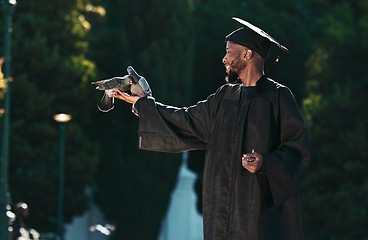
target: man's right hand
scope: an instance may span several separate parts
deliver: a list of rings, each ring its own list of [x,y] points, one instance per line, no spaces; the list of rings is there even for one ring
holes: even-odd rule
[[[141,96],[133,96],[128,94],[128,93],[120,91],[121,90],[117,90],[113,95],[112,97],[125,101],[125,102],[130,103],[134,105],[136,102]]]

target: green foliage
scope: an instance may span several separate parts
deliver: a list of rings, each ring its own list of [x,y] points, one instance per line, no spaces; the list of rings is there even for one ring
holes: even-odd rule
[[[24,200],[30,207],[30,220],[27,224],[41,232],[56,230],[55,224],[57,204],[59,137],[58,126],[52,118],[54,114],[62,112],[71,114],[73,118],[67,126],[65,139],[66,143],[65,161],[65,221],[70,222],[73,216],[82,214],[88,207],[89,202],[84,192],[85,188],[93,183],[93,175],[97,163],[98,146],[90,140],[84,126],[90,124],[90,115],[91,109],[85,87],[87,80],[93,79],[95,75],[94,64],[86,59],[85,55],[88,45],[85,38],[87,31],[76,17],[77,13],[82,14],[83,10],[77,7],[82,1],[75,1],[47,1],[39,2],[22,1],[18,2],[14,16],[14,28],[12,45],[13,53],[12,66],[14,81],[12,85],[10,154],[9,165],[10,169],[9,176],[10,191],[13,203]]]
[[[368,186],[368,181],[365,175],[367,168],[365,162],[368,155],[366,137],[368,133],[366,122],[368,118],[367,113],[367,73],[361,70],[367,65],[367,59],[362,58],[362,53],[367,51],[367,38],[368,30],[365,22],[368,9],[363,8],[367,1],[355,1],[351,2],[343,1],[329,5],[328,1],[315,1],[309,6],[313,9],[323,9],[330,6],[326,12],[310,11],[315,13],[315,23],[313,27],[315,39],[314,48],[308,65],[309,71],[308,89],[310,93],[308,98],[304,102],[304,108],[306,117],[310,126],[313,159],[310,171],[304,185],[306,204],[306,216],[308,239],[316,240],[321,239],[366,239],[366,232],[363,226],[367,226],[367,208],[368,204],[366,197]]]
[[[366,235],[365,231],[359,227],[367,224],[367,202],[366,197],[368,186],[368,182],[365,176],[366,168],[365,160],[368,154],[366,149],[368,129],[362,119],[367,119],[367,114],[359,114],[362,107],[360,103],[351,100],[357,90],[346,85],[344,89],[335,87],[334,92],[317,100],[313,107],[306,108],[306,112],[310,115],[313,157],[312,166],[304,184],[306,204],[306,218],[308,234],[311,239],[361,239]]]
[[[275,4],[272,0],[228,1],[172,1],[74,0],[70,1],[56,0],[52,1],[18,1],[14,17],[12,70],[13,74],[11,113],[10,186],[13,202],[26,201],[31,210],[29,225],[43,232],[55,230],[58,165],[58,126],[52,119],[53,114],[63,112],[72,113],[73,119],[66,127],[66,185],[65,220],[70,221],[73,216],[83,213],[88,207],[88,201],[84,191],[85,187],[93,185],[95,199],[109,221],[117,226],[113,239],[153,239],[158,236],[161,221],[164,216],[180,162],[180,154],[153,153],[137,150],[137,118],[131,113],[129,105],[117,100],[115,110],[108,113],[99,112],[96,106],[102,95],[90,85],[91,81],[109,77],[125,75],[127,66],[131,65],[149,81],[157,101],[180,106],[187,106],[205,98],[224,83],[225,72],[221,61],[225,53],[224,36],[240,26],[230,18],[236,16],[250,21],[272,35],[291,51],[285,55],[275,48],[266,64],[266,71],[272,68],[274,59],[280,54],[281,62],[270,77],[290,87],[298,101],[304,103],[303,110],[310,129],[312,145],[312,166],[303,184],[307,239],[364,239],[367,222],[367,203],[368,181],[365,175],[367,154],[367,75],[364,70],[368,60],[363,56],[368,49],[368,6],[366,0],[346,1],[319,0],[305,1],[282,0]],[[203,152],[192,152],[190,156],[190,167],[201,175],[203,168]],[[200,192],[200,181],[195,188]]]
[[[134,2],[120,1],[117,0],[113,1],[106,1],[104,6],[106,10],[106,17],[100,21],[92,23],[91,41],[94,48],[90,53],[99,68],[102,77],[111,77],[111,74],[120,75],[127,75],[126,66],[131,65],[148,80],[154,92],[155,97],[164,102],[169,100],[175,104],[184,105],[190,98],[190,93],[192,69],[191,57],[192,53],[192,26],[190,1],[186,2],[180,1],[138,1]],[[176,93],[181,92],[180,98]]]
[[[106,9],[106,15],[91,21],[91,32],[89,36],[92,48],[89,53],[99,70],[99,78],[126,75],[126,68],[130,65],[149,82],[157,101],[178,105],[188,105],[191,95],[192,73],[192,56],[193,48],[191,10],[190,2],[176,1],[129,1],[115,0],[99,2]],[[137,118],[131,112],[131,106],[120,101],[116,101],[114,110],[108,113],[96,112],[94,119],[100,124],[95,133],[95,137],[100,139],[101,155],[95,195],[96,200],[108,219],[118,227],[112,239],[155,239],[159,234],[160,227],[167,208],[170,195],[175,183],[181,155],[177,154],[154,153],[138,150],[137,129]],[[99,97],[103,93],[95,92]],[[97,106],[98,100],[93,103]]]

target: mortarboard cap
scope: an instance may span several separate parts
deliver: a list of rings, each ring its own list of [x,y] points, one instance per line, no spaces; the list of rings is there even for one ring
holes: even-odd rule
[[[232,19],[236,20],[244,26],[234,31],[225,37],[225,41],[230,41],[247,47],[255,51],[259,54],[265,59],[267,58],[270,52],[271,44],[274,44],[284,51],[288,53],[288,49],[264,31],[248,22],[243,20],[239,18],[233,17]]]

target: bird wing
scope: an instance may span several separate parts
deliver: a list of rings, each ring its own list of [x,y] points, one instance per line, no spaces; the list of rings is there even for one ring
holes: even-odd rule
[[[140,85],[144,92],[144,95],[148,96],[152,96],[152,92],[150,87],[147,81],[144,77],[141,77],[138,82],[139,86]]]
[[[91,84],[96,85],[100,85],[107,81],[111,80],[109,79],[104,79],[106,80],[94,81],[96,82],[91,82]]]
[[[114,107],[114,99],[113,97],[109,97],[107,93],[106,95],[106,92],[105,92],[98,106],[98,109],[103,112],[107,112],[113,109]]]
[[[92,84],[97,85],[96,89],[99,90],[108,90],[118,88],[123,88],[121,89],[127,88],[131,83],[131,77],[128,76],[130,75],[126,75],[122,77],[114,77],[109,79],[97,81],[98,82],[92,82]]]

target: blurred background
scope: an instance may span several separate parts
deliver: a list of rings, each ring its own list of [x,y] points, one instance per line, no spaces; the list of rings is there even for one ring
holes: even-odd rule
[[[148,80],[157,101],[178,106],[188,106],[204,99],[224,83],[225,70],[221,60],[225,53],[224,36],[241,26],[230,18],[240,17],[262,28],[290,50],[286,55],[275,48],[266,64],[266,71],[271,68],[276,57],[280,54],[281,62],[270,77],[291,88],[308,123],[311,138],[312,162],[308,175],[303,183],[306,235],[307,240],[337,240],[368,239],[368,179],[367,175],[368,145],[368,93],[367,55],[368,49],[368,0],[188,0],[184,1],[174,0],[36,0],[1,0],[0,53],[3,63],[0,79],[0,131],[1,135],[0,208],[0,233],[3,237],[8,218],[14,218],[15,204],[22,201],[28,205],[29,213],[24,222],[26,226],[40,232],[40,239],[90,240],[97,239],[171,240],[164,229],[175,225],[179,231],[188,223],[201,230],[201,184],[204,156],[203,151],[175,154],[138,151],[137,118],[131,112],[129,104],[117,101],[114,109],[106,114],[96,109],[103,92],[96,91],[91,82],[109,77],[127,75],[126,66],[131,65]],[[195,213],[181,221],[169,214],[175,197],[184,201],[175,203],[178,209],[194,209]],[[188,195],[175,195],[181,178],[190,179],[186,184]],[[55,121],[54,114],[69,114],[72,118],[66,122]],[[77,231],[87,232],[82,238]],[[189,240],[202,239],[197,235]]]

